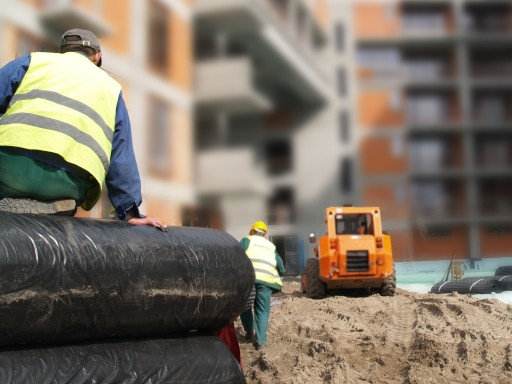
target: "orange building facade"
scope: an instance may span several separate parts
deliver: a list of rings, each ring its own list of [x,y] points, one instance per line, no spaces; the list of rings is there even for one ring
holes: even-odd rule
[[[468,267],[473,268],[492,259],[497,262],[512,256],[510,244],[512,240],[512,162],[508,154],[512,151],[511,107],[512,77],[507,67],[512,49],[512,40],[500,38],[512,32],[508,19],[512,16],[512,6],[498,1],[476,2],[386,1],[351,1],[354,33],[357,123],[362,134],[359,146],[360,180],[362,205],[380,205],[393,239],[394,254],[397,261],[425,261],[457,258],[469,260]]]

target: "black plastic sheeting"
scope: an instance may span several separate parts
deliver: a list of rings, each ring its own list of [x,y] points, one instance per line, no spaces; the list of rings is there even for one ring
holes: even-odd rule
[[[146,337],[165,336],[185,331],[219,328],[231,322],[242,312],[254,282],[254,272],[251,263],[235,239],[225,232],[211,229],[172,227],[166,232],[147,226],[134,226],[118,221],[81,219],[69,217],[42,216],[2,213],[0,219],[0,345],[31,344],[55,344],[115,337]]]
[[[493,292],[498,293],[503,291],[502,286],[496,277],[471,277],[458,280],[435,283],[430,292],[433,293],[447,293],[456,292],[461,293],[484,294]]]
[[[5,350],[0,352],[0,384],[77,383],[118,383],[143,384],[174,383],[215,384],[219,383],[232,384],[245,383],[245,378],[238,363],[223,341],[214,336],[204,336],[200,335],[174,339],[141,340],[136,342],[122,341],[64,346],[48,348]]]

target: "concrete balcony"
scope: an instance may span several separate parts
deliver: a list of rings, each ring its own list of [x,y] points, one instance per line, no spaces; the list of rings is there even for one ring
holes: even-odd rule
[[[264,171],[262,166],[258,166],[255,162],[253,150],[248,148],[240,148],[242,149],[218,150],[201,151],[197,156],[197,186],[199,194],[209,196],[223,196],[231,194],[242,195],[257,195],[264,196],[268,194],[268,190],[264,175]]]
[[[322,41],[319,37],[319,29],[311,27],[310,32],[311,39],[305,39],[293,32],[293,28],[277,15],[266,0],[197,0],[195,8],[196,32],[198,36],[209,36],[222,35],[233,45],[240,47],[245,54],[252,57],[253,61],[258,63],[257,72],[258,82],[263,85],[267,94],[277,98],[289,95],[306,105],[324,104],[328,97],[328,84],[318,64],[320,62],[312,46]]]
[[[197,105],[204,110],[211,110],[233,114],[241,113],[262,112],[271,109],[271,101],[254,87],[254,77],[253,68],[249,58],[219,58],[200,62],[195,66]]]
[[[111,33],[111,29],[106,22],[102,20],[100,9],[86,9],[77,5],[75,1],[69,0],[46,0],[43,5],[40,15],[40,19],[41,23],[49,35],[51,39],[57,39],[67,30],[75,28],[87,29],[93,32],[100,38]]]

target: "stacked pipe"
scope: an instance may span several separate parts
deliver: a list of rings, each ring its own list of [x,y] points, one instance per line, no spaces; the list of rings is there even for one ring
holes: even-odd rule
[[[244,383],[245,379],[237,361],[223,342],[208,332],[229,324],[241,313],[254,283],[254,272],[250,262],[236,240],[225,232],[210,229],[175,227],[164,233],[150,226],[132,226],[123,222],[62,217],[1,213],[0,222],[0,383],[76,382],[129,383]]]

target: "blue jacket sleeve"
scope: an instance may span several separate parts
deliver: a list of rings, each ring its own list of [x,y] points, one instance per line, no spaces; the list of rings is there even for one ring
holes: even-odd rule
[[[132,143],[131,126],[127,109],[121,93],[120,93],[117,105],[115,130],[114,132],[110,165],[106,177],[106,182],[109,198],[115,209],[117,217],[123,220],[127,220],[127,212],[137,217],[145,217],[139,213],[138,208],[142,201],[141,190],[141,183]]]
[[[10,101],[16,91],[27,71],[30,64],[30,55],[25,55],[10,62],[0,69],[0,115],[5,114]]]

